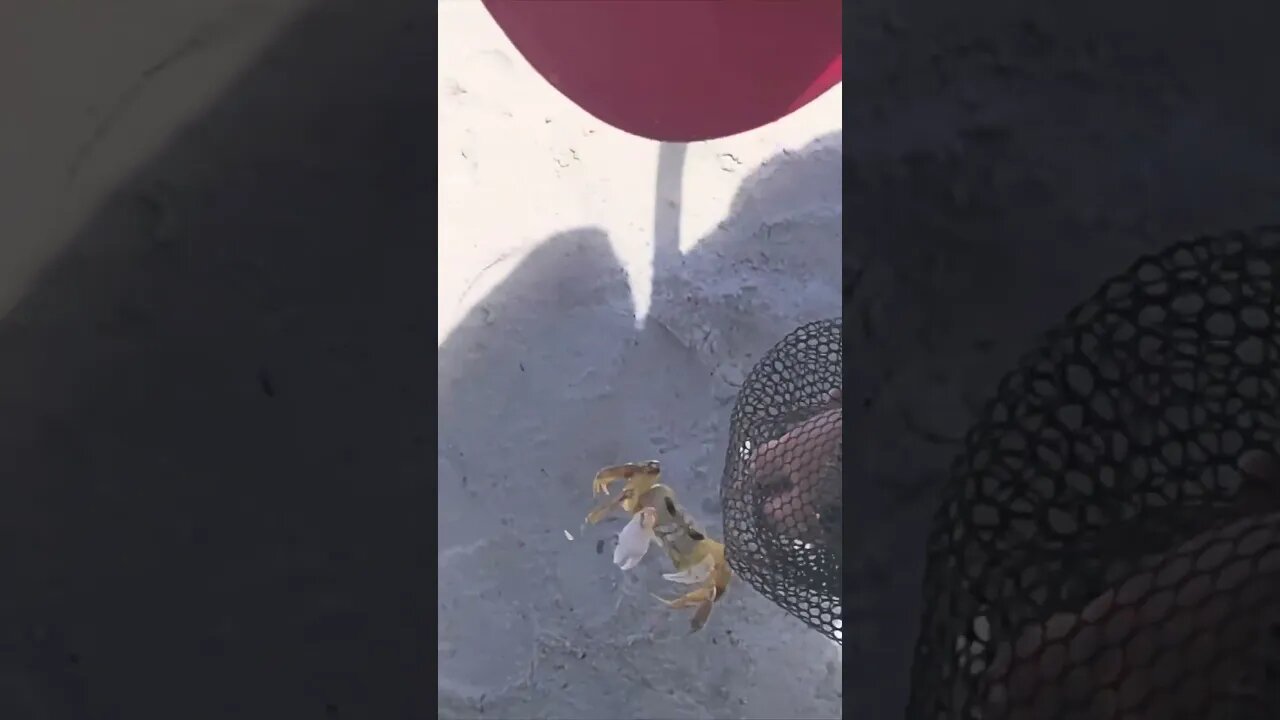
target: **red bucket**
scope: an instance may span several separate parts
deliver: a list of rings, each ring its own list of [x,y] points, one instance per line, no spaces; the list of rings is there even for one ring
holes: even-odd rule
[[[659,141],[686,142],[728,136],[768,124],[805,105],[842,80],[841,5],[839,0],[772,1],[768,0],[628,0],[624,1],[484,0],[485,6],[518,50],[553,86],[599,120],[627,132]]]

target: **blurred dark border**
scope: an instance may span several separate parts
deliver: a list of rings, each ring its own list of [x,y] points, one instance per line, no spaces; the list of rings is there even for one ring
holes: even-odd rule
[[[429,640],[435,633],[432,545],[435,350],[430,344],[435,262],[432,75],[435,68],[434,8],[428,3],[315,2],[201,115],[115,189],[0,326],[0,450],[6,479],[0,494],[0,717],[80,720],[106,718],[432,718]]]

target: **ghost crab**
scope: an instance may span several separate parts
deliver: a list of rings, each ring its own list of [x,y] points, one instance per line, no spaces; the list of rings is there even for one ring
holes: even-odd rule
[[[726,561],[723,544],[709,538],[697,528],[685,510],[676,502],[674,492],[661,482],[661,468],[657,460],[606,467],[598,472],[592,482],[593,496],[606,495],[607,499],[589,513],[585,522],[596,525],[615,508],[621,508],[633,517],[620,534],[613,561],[625,570],[635,567],[651,543],[662,546],[674,566],[676,572],[664,574],[665,580],[699,586],[683,596],[670,600],[654,596],[671,609],[697,608],[690,624],[694,633],[704,626],[715,602],[722,598],[732,577],[732,573]],[[622,490],[616,497],[609,492],[609,486],[620,480],[626,480]]]

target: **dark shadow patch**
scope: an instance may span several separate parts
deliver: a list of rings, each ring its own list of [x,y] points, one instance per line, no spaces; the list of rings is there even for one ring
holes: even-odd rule
[[[434,504],[427,436],[433,426],[430,339],[435,240],[431,135],[436,119],[428,78],[435,69],[433,8],[419,3],[323,3],[302,17],[201,117],[113,192],[0,326],[0,446],[8,479],[0,512],[7,589],[0,605],[0,716],[16,718],[306,716],[430,717],[427,647],[435,632],[428,550],[434,545],[421,520]]]

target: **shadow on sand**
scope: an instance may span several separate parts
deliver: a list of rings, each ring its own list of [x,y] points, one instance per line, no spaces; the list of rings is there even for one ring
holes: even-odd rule
[[[630,287],[603,229],[586,228],[558,234],[539,244],[496,289],[478,302],[439,349],[439,438],[441,713],[467,715],[578,717],[834,717],[839,715],[839,657],[830,643],[739,583],[703,633],[688,637],[688,617],[663,610],[647,593],[674,595],[677,588],[662,581],[656,560],[624,576],[611,564],[612,538],[621,521],[585,530],[579,526],[591,500],[588,480],[604,465],[658,457],[682,499],[718,534],[718,490],[734,388],[761,353],[801,322],[839,314],[840,138],[837,133],[768,162],[744,181],[723,224],[684,255],[677,234],[683,147],[661,147],[657,191],[654,292],[649,315],[637,330]]]

